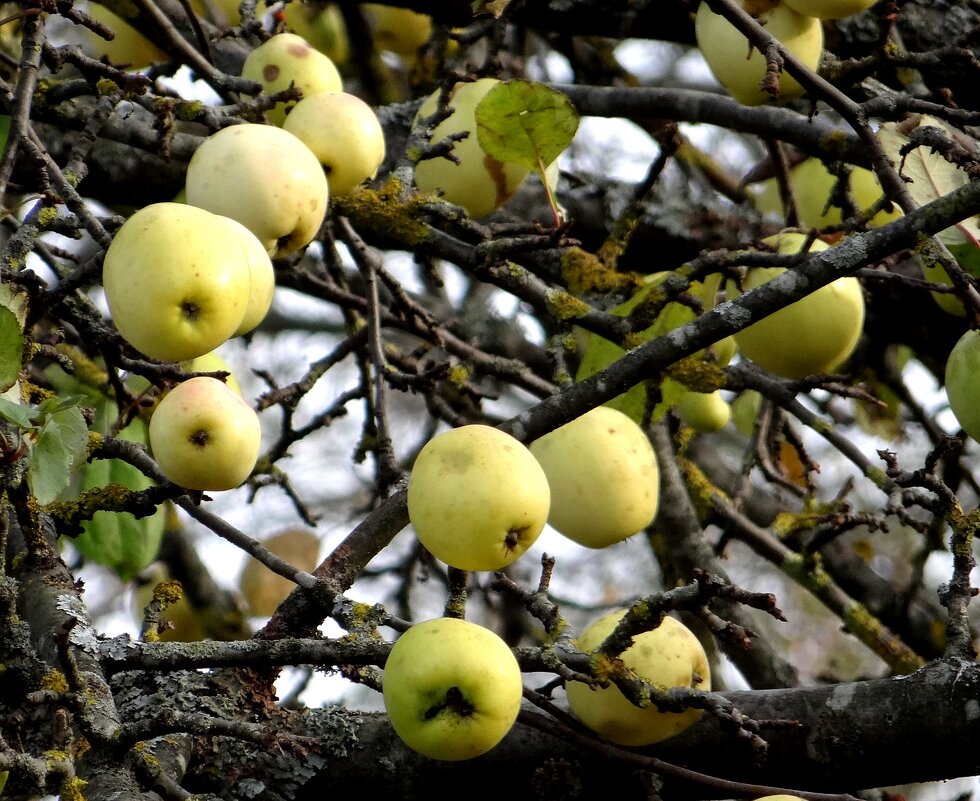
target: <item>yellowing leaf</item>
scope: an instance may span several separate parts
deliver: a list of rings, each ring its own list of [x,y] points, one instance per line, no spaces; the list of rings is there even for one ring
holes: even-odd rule
[[[910,143],[907,123],[883,123],[876,134],[884,150],[899,168],[902,176],[911,181],[906,185],[913,199],[921,206],[946,195],[970,182],[970,178],[966,172],[926,145],[920,145],[905,155],[903,163],[902,148]],[[937,235],[947,246],[969,243],[980,244],[980,227],[975,216],[964,220]],[[941,120],[923,114],[915,127],[937,127],[954,141],[958,138],[957,132]]]
[[[571,142],[577,130],[579,119],[577,112],[567,96],[542,84],[520,80],[499,82],[484,97],[475,109],[478,141],[482,149],[489,155],[503,162],[515,162],[543,175],[546,168]]]

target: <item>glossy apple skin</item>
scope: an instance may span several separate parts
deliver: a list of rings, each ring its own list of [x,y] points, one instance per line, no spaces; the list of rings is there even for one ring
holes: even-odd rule
[[[235,331],[233,336],[239,336],[254,330],[265,317],[272,303],[275,289],[275,272],[270,258],[263,245],[251,231],[236,220],[220,215],[215,215],[216,222],[220,225],[226,227],[239,241],[245,254],[250,276],[250,288],[248,301],[243,319]]]
[[[865,307],[862,289],[857,277],[848,276],[836,280],[804,298],[762,319],[734,335],[740,353],[771,372],[790,379],[797,379],[819,373],[829,373],[840,367],[849,357],[859,341],[863,328]],[[803,233],[783,232],[765,240],[783,254],[798,253],[805,240]],[[784,272],[784,268],[754,268],[749,271],[746,281],[746,291],[758,287]],[[824,250],[828,245],[817,239],[813,244],[813,251]],[[732,296],[738,293],[730,288]]]
[[[530,171],[516,163],[498,161],[485,153],[478,143],[475,107],[499,80],[485,77],[474,82],[456,84],[449,102],[452,114],[435,127],[429,141],[435,143],[453,134],[468,131],[470,135],[454,144],[453,153],[460,160],[457,164],[441,156],[421,161],[416,165],[415,176],[418,189],[425,193],[440,193],[445,200],[464,207],[472,218],[483,217],[502,205],[521,185]],[[415,118],[416,122],[435,113],[438,107],[438,91],[431,94],[422,104]]]
[[[310,149],[291,133],[270,125],[243,123],[224,128],[205,139],[192,156],[187,169],[185,186],[187,203],[236,220],[252,231],[273,259],[285,256],[307,245],[316,235],[325,216],[329,199],[329,188],[320,163]]]
[[[877,0],[782,0],[799,14],[825,20],[840,19],[857,14],[873,6]]]
[[[209,211],[178,203],[159,203],[147,206],[134,213],[116,233],[106,253],[103,268],[103,286],[113,321],[123,337],[138,350],[152,358],[168,362],[191,359],[209,352],[233,335],[243,319],[249,302],[251,280],[245,252],[234,234],[216,235],[221,222]]]
[[[169,480],[188,489],[207,491],[229,490],[242,484],[252,472],[259,454],[261,438],[260,422],[254,410],[238,395],[218,379],[203,376],[189,379],[177,385],[162,398],[154,411],[149,423],[149,438],[151,451],[161,470]]]
[[[518,440],[499,430],[486,425],[466,425],[435,436],[421,450],[413,467],[407,489],[407,502],[409,518],[420,541],[437,559],[463,570],[498,570],[513,562],[536,541],[548,519],[550,492],[547,478],[531,452]]]
[[[746,105],[756,105],[772,103],[771,96],[759,88],[766,72],[766,60],[758,50],[750,47],[748,40],[723,17],[715,13],[703,1],[698,8],[695,19],[695,33],[698,46],[712,73],[733,98]],[[818,68],[823,46],[823,30],[819,20],[800,15],[783,3],[763,3],[762,7],[770,6],[756,17],[768,33],[778,40],[805,65],[814,71]],[[786,71],[780,74],[780,88],[779,101],[783,102],[803,96],[805,89]],[[741,0],[744,8],[748,0]]]
[[[357,96],[343,92],[319,93],[301,100],[293,109],[283,124],[283,128],[296,136],[307,145],[323,166],[327,176],[331,197],[345,196],[366,180],[374,177],[385,156],[385,142],[383,129],[373,109]]]
[[[337,92],[343,89],[342,79],[332,60],[297,34],[288,32],[274,35],[250,52],[243,65],[241,77],[261,83],[265,95],[288,89],[291,85],[301,90],[303,99],[323,92]],[[266,112],[266,118],[275,125],[281,126],[295,101],[279,103]]]
[[[631,703],[615,685],[594,689],[583,683],[573,681],[566,683],[567,698],[572,711],[583,724],[613,743],[630,746],[643,746],[659,742],[680,733],[694,723],[703,712],[698,709],[689,709],[682,712],[662,712],[654,705],[638,707]],[[632,645],[620,655],[625,665],[650,684],[663,688],[682,687],[710,691],[710,670],[705,652],[695,635],[684,625],[672,617],[665,617],[658,628],[634,636]],[[590,625],[576,643],[584,651],[591,652],[599,646],[614,629],[627,610],[618,610],[603,616]]]
[[[530,450],[543,468],[551,490],[551,506],[548,523],[566,537],[586,547],[603,548],[621,541],[637,533],[651,523],[657,511],[659,498],[659,468],[651,444],[640,426],[624,413],[606,406],[599,406],[531,443]]]
[[[468,621],[452,618],[438,618],[416,624],[398,637],[386,661],[383,679],[383,695],[385,708],[395,732],[411,749],[435,759],[456,761],[474,758],[492,749],[512,728],[520,708],[523,688],[520,667],[506,643],[492,631]]]
[[[969,330],[961,336],[950,352],[945,369],[945,385],[950,408],[963,430],[975,440],[980,441],[980,333],[976,330]]]

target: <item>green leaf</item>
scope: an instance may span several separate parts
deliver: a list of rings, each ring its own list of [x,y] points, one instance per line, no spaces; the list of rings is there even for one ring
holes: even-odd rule
[[[14,385],[18,377],[21,366],[24,342],[21,326],[14,312],[0,305],[0,392],[5,391]]]
[[[56,410],[48,415],[48,420],[56,424],[64,447],[70,458],[70,465],[72,470],[85,461],[88,452],[89,432],[81,409],[76,405],[71,405]],[[44,403],[40,408],[44,409]]]
[[[962,268],[973,277],[980,277],[980,247],[970,242],[966,242],[959,244],[952,244],[948,246],[951,253]]]
[[[515,162],[543,175],[545,170],[571,142],[577,130],[579,119],[578,113],[567,96],[542,84],[520,80],[500,82],[486,94],[475,109],[478,141],[482,149],[490,156],[504,162]]]
[[[123,581],[127,581],[154,561],[158,553],[165,526],[165,516],[163,508],[158,508],[157,513],[140,519],[127,512],[97,511],[90,520],[82,523],[83,533],[74,539],[74,545],[86,559],[104,565],[114,571]],[[153,482],[134,466],[120,460],[96,460],[86,465],[82,478],[82,490],[100,487],[120,486],[137,491],[151,487]]]
[[[11,123],[11,117],[8,115],[0,115],[0,153],[6,148],[6,146],[9,136],[9,131]]]
[[[54,501],[69,484],[72,464],[74,460],[73,454],[62,440],[62,433],[58,424],[54,419],[48,418],[41,428],[31,452],[27,475],[29,487],[39,503],[43,506]]]
[[[22,429],[28,429],[32,428],[33,422],[39,414],[36,408],[13,402],[8,399],[0,397],[0,417],[17,426]]]

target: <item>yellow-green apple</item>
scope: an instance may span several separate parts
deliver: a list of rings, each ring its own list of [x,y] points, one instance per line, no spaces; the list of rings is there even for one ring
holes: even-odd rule
[[[696,431],[704,433],[710,433],[720,430],[726,426],[731,418],[731,409],[730,405],[721,394],[718,389],[708,393],[689,391],[685,392],[674,406],[674,410],[681,420]]]
[[[224,379],[225,384],[238,395],[243,396],[240,385],[229,364],[218,351],[212,351],[195,358],[180,362],[181,368],[189,373],[199,373],[224,372],[228,374]]]
[[[271,125],[244,123],[223,128],[205,139],[192,156],[188,165],[185,186],[187,203],[235,219],[254,233],[272,258],[282,257],[307,245],[316,235],[326,213],[329,197],[328,183],[319,161],[309,148],[293,134]]]
[[[966,317],[966,310],[962,302],[955,293],[930,291],[930,295],[939,307],[948,314],[959,317]],[[942,265],[937,262],[927,262],[921,261],[923,276],[927,281],[948,286],[953,286],[952,280]]]
[[[840,207],[828,204],[838,179],[820,159],[810,157],[791,168],[788,175],[788,181],[801,226],[805,228],[821,228],[838,225],[843,221]],[[883,197],[883,192],[875,174],[864,167],[851,167],[848,176],[848,190],[857,210],[868,211]],[[775,177],[759,183],[755,197],[756,206],[761,211],[785,215]],[[868,222],[869,226],[880,226],[901,216],[901,211],[896,205],[892,211],[878,211]]]
[[[572,681],[565,684],[570,709],[583,724],[611,742],[629,746],[645,746],[667,739],[686,729],[698,719],[703,710],[692,708],[679,712],[662,712],[654,703],[644,707],[635,706],[614,684],[594,689],[584,682]],[[661,689],[680,687],[710,691],[710,671],[705,651],[695,635],[679,621],[668,616],[654,629],[634,636],[632,644],[619,655],[625,666],[633,670],[639,678]],[[618,610],[603,616],[591,624],[576,642],[583,651],[592,652],[611,634],[627,610]]]
[[[544,471],[552,494],[548,522],[557,531],[581,545],[593,548],[603,548],[632,536],[650,524],[657,511],[659,495],[659,469],[651,444],[640,426],[624,413],[606,406],[599,406],[532,442],[529,449]]]
[[[266,617],[272,615],[280,604],[296,586],[292,581],[270,570],[255,558],[248,558],[239,577],[239,587],[250,615]],[[321,541],[312,530],[304,528],[288,528],[262,540],[262,544],[275,555],[301,570],[310,572],[316,568]]]
[[[784,0],[784,2],[798,13],[807,16],[830,20],[835,19],[840,19],[857,14],[871,7],[878,0]]]
[[[316,156],[326,171],[331,197],[344,196],[364,181],[374,177],[385,156],[384,132],[372,107],[355,95],[343,92],[326,92],[303,98],[292,110],[281,127],[302,140]]]
[[[254,410],[237,394],[217,378],[199,376],[183,381],[165,394],[151,416],[149,427],[150,449],[160,469],[169,480],[188,489],[207,491],[227,490],[237,487],[248,478],[258,459],[261,437],[260,422]]]
[[[770,795],[757,798],[755,801],[806,801],[802,797],[788,794],[776,794],[774,795]]]
[[[482,626],[457,618],[439,618],[415,624],[400,636],[389,653],[383,673],[383,697],[386,712],[397,735],[412,749],[434,759],[456,761],[474,758],[492,749],[511,729],[519,712],[523,691],[521,670],[511,650],[499,636]]]
[[[418,539],[437,559],[462,570],[498,570],[514,561],[536,541],[548,519],[550,493],[548,481],[540,465],[528,449],[517,439],[493,427],[473,423],[449,430],[434,437],[420,450],[412,469],[407,490],[408,514]]]
[[[865,306],[862,289],[857,277],[847,276],[836,280],[801,299],[752,324],[734,335],[740,353],[771,372],[784,377],[795,379],[814,374],[831,372],[841,366],[851,355],[859,340],[863,329]],[[799,253],[806,242],[806,236],[798,232],[783,231],[762,241],[781,254]],[[784,272],[784,268],[757,267],[749,270],[745,282],[746,291],[761,286]],[[822,251],[827,248],[826,242],[815,240],[810,252]],[[730,287],[730,296],[734,297],[738,291]]]
[[[335,65],[343,65],[350,59],[350,43],[342,13],[337,5],[332,3],[325,6],[320,3],[294,0],[283,7],[284,22],[291,31],[301,36],[318,50],[331,59]]]
[[[960,338],[950,352],[945,369],[945,385],[950,408],[957,421],[966,433],[975,440],[980,441],[980,365],[980,331],[968,330]]]
[[[458,164],[442,156],[417,162],[415,173],[416,184],[421,191],[427,193],[441,193],[445,200],[464,207],[470,216],[476,218],[485,216],[505,202],[521,185],[529,173],[528,168],[516,163],[499,161],[485,153],[478,142],[475,107],[499,80],[491,78],[484,78],[476,81],[456,84],[449,100],[450,115],[434,127],[429,141],[434,144],[453,134],[468,132],[467,137],[454,143],[452,153],[459,160]],[[415,125],[435,113],[438,107],[439,92],[435,91],[423,102],[415,118]]]
[[[208,353],[237,332],[248,307],[251,288],[250,268],[240,238],[228,231],[215,215],[198,207],[166,202],[148,205],[133,214],[117,231],[106,253],[103,268],[103,287],[113,320],[121,335],[143,354],[162,361],[181,361]]]
[[[627,350],[595,333],[589,333],[584,339],[576,380],[580,380],[607,367],[625,356]],[[679,301],[666,303],[651,325],[632,335],[630,345],[635,347],[694,319],[696,315],[691,307]],[[637,422],[642,422],[646,413],[647,391],[645,384],[637,384],[606,404],[623,412]],[[627,301],[611,309],[609,313],[619,316],[627,316],[643,302],[656,299],[653,293],[659,291],[657,287],[670,273],[658,272],[645,277],[645,284]],[[734,356],[736,349],[735,339],[729,336],[694,354],[694,358],[706,360],[721,366],[727,365]],[[687,293],[699,300],[706,310],[716,306],[716,291],[720,284],[720,275],[711,275],[704,281],[692,282]],[[660,386],[661,402],[654,410],[654,419],[658,419],[660,413],[676,403],[687,391],[683,385],[666,377]]]
[[[390,51],[407,60],[413,60],[417,55],[419,50],[432,36],[432,17],[408,9],[372,3],[367,3],[360,6],[370,29],[375,48],[380,51]]]
[[[161,614],[161,618],[169,622],[169,626],[159,632],[159,641],[192,642],[205,640],[208,636],[202,615],[191,603],[182,589],[178,598],[178,587],[169,584],[161,589],[167,598],[176,598]],[[137,583],[132,599],[132,611],[137,623],[142,624],[146,607],[153,601],[157,586],[163,583],[173,581],[166,566],[160,562],[154,562],[137,577]]]
[[[772,102],[772,96],[760,88],[767,68],[766,59],[728,20],[712,11],[706,2],[701,2],[696,13],[695,30],[697,44],[708,66],[715,77],[733,98],[746,105],[758,105]],[[817,18],[801,15],[787,5],[775,0],[739,0],[744,10],[756,18],[765,30],[806,66],[815,71],[818,67],[823,45],[823,27]],[[784,71],[779,76],[779,102],[801,97],[806,91],[788,72]]]
[[[149,64],[168,60],[167,55],[149,39],[121,17],[110,11],[100,3],[90,2],[79,6],[94,19],[111,29],[115,35],[112,40],[107,40],[80,25],[74,25],[61,29],[62,36],[58,36],[59,42],[79,45],[85,54],[96,59],[105,57],[114,65],[136,70],[146,68]]]
[[[294,86],[300,89],[304,98],[323,92],[337,92],[343,89],[342,79],[332,60],[297,34],[288,32],[274,35],[250,52],[243,64],[241,77],[261,83],[264,94],[272,94]],[[285,103],[281,102],[265,113],[267,119],[275,125],[281,125],[295,102]]]
[[[233,336],[238,336],[252,331],[265,317],[272,303],[275,290],[275,272],[270,258],[265,248],[252,231],[236,220],[220,215],[215,215],[217,223],[227,229],[231,235],[239,240],[246,257],[250,279],[249,297],[244,316]]]

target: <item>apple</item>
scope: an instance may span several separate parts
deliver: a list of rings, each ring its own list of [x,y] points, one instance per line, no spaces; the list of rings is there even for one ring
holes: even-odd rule
[[[548,517],[549,524],[561,534],[586,547],[603,548],[623,540],[639,532],[651,523],[657,511],[659,496],[659,470],[655,454],[645,433],[635,421],[618,410],[605,406],[599,406],[531,443],[530,450],[541,466],[548,481],[552,500]]]
[[[784,0],[785,3],[799,14],[825,20],[833,20],[840,19],[857,14],[873,6],[878,0]]]
[[[731,419],[731,407],[718,389],[708,393],[686,391],[674,406],[674,410],[679,418],[687,425],[696,431],[704,433],[710,433],[720,430],[726,426]]]
[[[930,295],[938,306],[946,313],[957,317],[966,318],[966,310],[962,302],[956,294],[951,293],[930,291]],[[953,286],[952,280],[941,264],[937,262],[926,262],[920,260],[924,279],[933,283]]]
[[[104,257],[103,286],[113,321],[124,338],[145,355],[163,361],[179,361],[204,355],[235,334],[244,319],[251,293],[250,268],[241,242],[215,215],[203,209],[178,203],[166,202],[148,205],[134,213],[117,231]]]
[[[959,339],[950,352],[945,369],[945,386],[950,408],[957,421],[966,433],[975,440],[980,441],[980,365],[980,331],[968,330]]]
[[[292,581],[271,571],[257,559],[248,557],[239,577],[239,587],[250,615],[265,617],[272,615],[280,604],[296,586]],[[312,530],[304,528],[289,528],[262,540],[262,544],[275,555],[294,566],[307,572],[312,572],[317,566],[320,547],[320,540]]]
[[[771,96],[760,88],[766,71],[766,59],[728,20],[712,11],[706,2],[700,2],[695,19],[695,32],[697,44],[711,72],[732,97],[746,105],[758,105],[772,102]],[[739,0],[744,10],[753,15],[769,34],[775,38],[791,53],[813,71],[817,71],[823,46],[823,29],[819,19],[799,14],[787,5],[773,0]],[[806,90],[786,71],[780,74],[778,100],[782,102],[801,97]]]
[[[185,186],[187,203],[236,220],[254,233],[272,258],[282,257],[305,246],[315,237],[326,214],[329,196],[328,184],[319,161],[309,148],[293,134],[271,125],[244,123],[226,127],[207,137],[194,153],[188,165]]]
[[[335,65],[344,64],[350,59],[350,43],[342,13],[336,4],[330,3],[325,6],[320,3],[294,0],[283,7],[284,21],[291,32],[298,34],[330,59]]]
[[[363,182],[374,177],[385,156],[384,131],[373,109],[357,96],[343,92],[326,92],[302,99],[289,114],[282,127],[303,141],[319,160],[326,172],[331,196],[336,197],[346,195]]]
[[[805,228],[822,228],[839,225],[842,221],[841,208],[828,203],[838,179],[820,159],[810,157],[790,169],[788,179],[801,226]],[[884,196],[876,175],[870,170],[860,167],[851,167],[848,176],[849,191],[857,209],[863,212],[870,209]],[[756,207],[761,211],[784,216],[785,212],[779,194],[778,186],[775,177],[759,183],[755,196]],[[901,216],[901,211],[896,205],[891,212],[880,211],[867,222],[869,227],[880,226]]]
[[[412,469],[407,489],[407,505],[410,521],[420,542],[437,558],[461,570],[499,570],[514,561],[535,542],[547,522],[550,502],[549,484],[544,472],[528,448],[512,436],[490,426],[473,424],[449,430],[434,437],[420,450]]]
[[[807,801],[799,796],[784,794],[776,794],[765,796],[755,799],[755,801]]]
[[[752,324],[734,335],[741,354],[772,373],[795,380],[813,374],[831,372],[840,367],[849,357],[858,343],[863,328],[865,307],[862,289],[857,277],[847,276],[836,280],[801,299]],[[799,253],[806,240],[805,234],[789,231],[785,231],[762,240],[781,254]],[[762,285],[784,272],[784,268],[751,268],[744,283],[746,291]],[[812,246],[813,252],[827,249],[827,244],[817,239]],[[729,286],[730,297],[737,295],[737,290]]]
[[[644,746],[659,742],[675,735],[691,726],[702,714],[702,710],[693,708],[680,712],[663,712],[653,704],[643,707],[635,706],[614,684],[594,689],[584,682],[571,681],[566,683],[567,700],[573,713],[583,724],[611,742],[628,746]],[[710,691],[710,669],[705,651],[695,635],[677,620],[667,615],[656,629],[633,636],[632,645],[620,654],[620,659],[643,680],[662,689],[681,687]],[[591,653],[611,634],[627,610],[623,609],[606,614],[591,624],[577,641],[578,648]]]
[[[271,307],[275,290],[275,272],[270,258],[264,246],[252,232],[238,221],[222,215],[215,215],[216,222],[239,240],[245,254],[250,278],[250,290],[244,316],[233,336],[238,336],[250,332],[262,322]]]
[[[330,58],[312,46],[298,34],[286,32],[274,35],[250,52],[244,61],[241,77],[261,83],[264,94],[271,94],[294,86],[301,90],[304,98],[323,92],[337,92],[343,89],[342,79],[336,67]],[[266,118],[275,125],[281,126],[295,101],[281,102],[266,112]]]
[[[511,650],[499,636],[482,626],[460,619],[443,617],[415,624],[398,638],[388,656],[383,673],[383,695],[385,710],[396,733],[408,747],[431,758],[450,761],[467,760],[487,752],[500,742],[513,726],[520,708],[523,690],[521,670]]]
[[[227,387],[240,396],[244,397],[239,383],[227,361],[215,350],[195,358],[180,362],[181,369],[189,373],[225,372],[229,375],[223,380]]]
[[[183,381],[165,394],[151,416],[149,427],[150,449],[160,469],[169,480],[187,489],[207,491],[227,490],[237,487],[248,478],[258,459],[261,437],[261,428],[257,414],[241,397],[216,378],[201,376]]]
[[[99,3],[89,2],[78,6],[87,14],[113,31],[116,36],[111,40],[106,40],[83,26],[71,25],[60,29],[59,43],[79,45],[85,54],[95,59],[105,57],[114,65],[134,70],[140,70],[153,63],[167,61],[169,57],[149,39],[122,18]]]
[[[479,145],[475,116],[475,107],[499,80],[491,78],[484,78],[476,81],[456,84],[449,100],[450,116],[434,127],[429,142],[436,143],[453,134],[468,132],[467,138],[454,142],[453,153],[459,160],[459,165],[442,156],[417,162],[415,173],[416,184],[422,193],[441,193],[444,199],[465,208],[471,217],[477,218],[485,216],[503,204],[521,185],[529,173],[528,168],[516,163],[499,161],[487,155]],[[437,111],[439,93],[437,89],[422,103],[415,118],[414,126]]]
[[[160,631],[159,640],[171,642],[194,642],[206,639],[208,635],[201,614],[190,602],[185,592],[181,592],[179,599],[170,604],[160,616],[171,623],[171,627]],[[154,599],[154,593],[158,584],[172,580],[166,566],[160,562],[155,562],[139,575],[132,599],[133,614],[139,624],[142,625],[145,609]],[[175,591],[176,587],[166,588],[171,592]]]
[[[431,38],[433,26],[431,17],[408,9],[389,6],[383,4],[367,3],[360,6],[371,33],[376,50],[393,52],[408,61],[414,60],[419,50]]]
[[[591,332],[585,338],[575,380],[581,380],[621,359],[626,353],[624,347]],[[676,301],[665,305],[651,325],[633,335],[635,344],[642,344],[694,319],[696,314],[690,306]],[[647,386],[641,382],[606,404],[623,412],[639,423],[643,422],[647,403]],[[658,272],[645,277],[645,285],[624,303],[610,309],[610,313],[619,316],[626,316],[655,292],[658,286],[670,273]],[[734,337],[725,337],[693,355],[696,359],[710,360],[721,366],[728,365],[737,350]],[[721,277],[717,274],[706,277],[705,282],[693,281],[686,293],[699,299],[706,310],[716,306],[716,293]],[[687,391],[683,385],[666,377],[661,384],[662,401],[655,411],[654,418],[662,410],[674,405]]]

